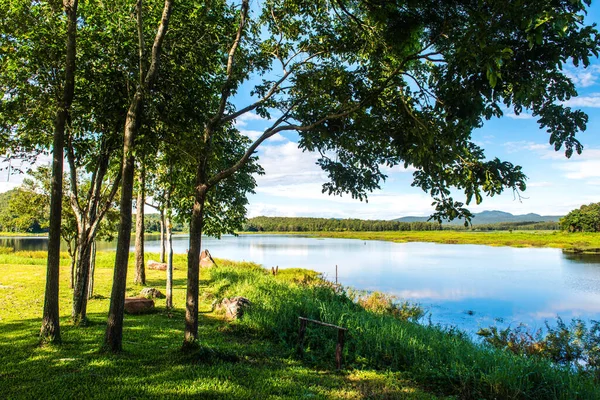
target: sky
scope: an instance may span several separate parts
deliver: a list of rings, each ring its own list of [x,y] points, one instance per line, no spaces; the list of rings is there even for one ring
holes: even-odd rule
[[[528,178],[526,191],[517,197],[510,189],[495,197],[485,197],[480,205],[470,204],[469,209],[474,212],[489,210],[499,210],[516,214],[537,213],[543,215],[563,215],[583,204],[600,201],[600,61],[594,60],[588,69],[569,67],[564,69],[576,85],[579,95],[566,104],[581,109],[588,114],[589,120],[586,131],[578,136],[584,147],[583,153],[567,159],[562,151],[556,152],[548,142],[549,136],[545,130],[540,130],[535,118],[528,113],[523,113],[517,116],[508,111],[503,118],[487,121],[483,128],[476,130],[473,135],[474,142],[484,148],[486,156],[491,159],[495,157],[521,165]],[[418,188],[412,187],[412,171],[399,167],[385,170],[388,177],[379,190],[369,195],[367,203],[354,200],[350,196],[336,197],[321,193],[321,186],[328,178],[315,163],[319,156],[299,150],[294,136],[283,133],[263,144],[258,153],[266,174],[257,178],[256,194],[251,196],[248,211],[249,217],[260,216],[298,216],[336,218],[391,219],[406,216],[427,216],[434,212],[430,196]],[[259,132],[268,127],[268,123],[255,115],[250,115],[237,120],[238,128],[252,138],[258,137]],[[587,23],[600,22],[600,3],[593,3],[586,18]],[[454,200],[465,201],[459,193]]]
[[[567,159],[562,151],[556,152],[548,143],[548,134],[539,128],[534,117],[525,112],[517,116],[508,112],[502,118],[487,121],[483,128],[476,130],[473,135],[474,142],[483,147],[488,158],[497,157],[521,166],[528,177],[527,190],[518,197],[510,190],[493,198],[485,197],[480,205],[469,205],[470,211],[500,210],[516,214],[536,213],[544,215],[563,215],[583,204],[600,201],[600,61],[594,60],[588,69],[569,67],[565,70],[576,85],[579,96],[567,102],[572,108],[580,108],[588,114],[589,120],[586,131],[578,136],[584,147],[583,153]],[[257,178],[256,194],[249,196],[248,216],[294,216],[336,218],[391,219],[406,216],[427,216],[433,213],[432,201],[428,194],[412,186],[412,171],[399,167],[385,170],[388,177],[380,189],[370,194],[367,202],[356,200],[347,195],[342,197],[330,196],[321,192],[322,185],[328,178],[316,164],[319,155],[301,151],[297,145],[297,133],[283,133],[273,137],[261,145],[257,153],[266,174]],[[239,130],[255,140],[270,123],[254,114],[247,114],[235,121]],[[14,188],[22,182],[23,176],[14,174],[9,177],[6,164],[0,164],[0,192]],[[587,23],[600,22],[600,4],[593,3],[586,18]],[[242,89],[236,99],[239,105],[247,104],[248,97]],[[49,157],[44,157],[37,163],[49,163]],[[454,200],[462,201],[465,197],[458,194]]]

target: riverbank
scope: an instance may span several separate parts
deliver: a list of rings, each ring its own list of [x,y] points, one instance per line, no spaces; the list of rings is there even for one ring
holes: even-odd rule
[[[572,233],[553,231],[505,231],[483,232],[448,231],[383,231],[381,232],[257,232],[253,233],[241,232],[239,234],[278,234],[330,238],[337,238],[367,240],[379,240],[399,243],[408,242],[429,242],[445,244],[466,244],[519,247],[540,247],[559,248],[573,252],[596,253],[600,252],[600,233]]]
[[[217,260],[221,267],[201,272],[200,349],[191,355],[179,352],[183,334],[186,255],[175,256],[175,310],[167,312],[163,300],[157,300],[157,311],[152,314],[125,317],[124,354],[116,356],[99,353],[109,301],[114,253],[98,253],[95,296],[89,303],[90,324],[82,329],[69,324],[70,302],[67,257],[62,257],[60,307],[64,345],[36,347],[43,301],[45,252],[0,254],[0,370],[0,398],[133,398],[165,398],[170,397],[231,398],[387,398],[432,399],[450,395],[467,398],[599,398],[600,391],[592,381],[541,360],[523,358],[474,344],[461,335],[404,321],[380,303],[357,305],[343,292],[317,278],[314,272],[303,270],[283,270],[275,277],[254,264]],[[339,373],[334,370],[335,333],[315,327],[307,329],[305,358],[295,356],[299,315],[347,327],[349,331],[344,352],[344,369]],[[215,299],[245,295],[253,304],[242,320],[229,324],[220,313],[210,310]],[[148,270],[148,285],[162,289],[165,283],[164,272]],[[128,295],[136,295],[141,288],[128,284]]]

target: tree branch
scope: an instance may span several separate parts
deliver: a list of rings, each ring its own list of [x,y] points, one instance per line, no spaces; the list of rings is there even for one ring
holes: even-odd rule
[[[144,83],[144,77],[146,72],[145,63],[145,45],[143,33],[142,3],[143,0],[138,0],[136,5],[137,17],[137,23],[139,47],[139,81],[141,87]]]
[[[273,85],[265,95],[260,99],[254,103],[245,107],[240,110],[228,115],[223,116],[220,121],[222,123],[228,122],[234,119],[239,117],[244,114],[255,109],[263,104],[281,89],[281,84],[296,70],[299,66],[307,64],[310,60],[324,53],[322,52],[317,52],[308,57],[304,60],[293,66],[289,71],[285,72],[281,78],[276,82]],[[297,51],[286,63],[286,65],[295,57],[304,51]]]
[[[226,72],[227,78],[223,86],[219,107],[218,111],[211,120],[209,124],[214,126],[220,122],[223,116],[228,99],[231,93],[231,87],[233,79],[233,73],[234,55],[239,46],[244,29],[249,7],[249,0],[243,0],[242,3],[240,13],[240,20],[235,39],[229,51]]]
[[[145,84],[147,89],[151,90],[158,72],[158,66],[160,59],[160,55],[162,47],[162,43],[167,32],[170,17],[172,10],[173,0],[165,0],[163,11],[160,24],[155,37],[152,50],[151,63],[145,78]]]
[[[70,196],[70,202],[76,217],[77,223],[79,226],[83,217],[83,211],[80,206],[79,201],[78,195],[77,172],[75,162],[75,158],[73,150],[72,139],[72,135],[68,134],[67,158],[69,166],[69,179],[71,191]]]

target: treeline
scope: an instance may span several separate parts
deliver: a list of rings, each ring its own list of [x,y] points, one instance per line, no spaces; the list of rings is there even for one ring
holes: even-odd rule
[[[544,222],[533,222],[529,221],[515,222],[507,222],[492,224],[475,225],[468,227],[461,225],[443,225],[433,222],[402,222],[389,220],[336,219],[300,217],[269,217],[261,216],[248,219],[242,230],[246,232],[311,232],[364,231],[434,231],[438,230],[499,231],[522,230],[560,230],[560,224],[552,221]]]
[[[21,233],[47,233],[49,224],[49,205],[50,203],[49,194],[36,189],[39,181],[31,180],[27,180],[22,186],[0,194],[0,232]],[[144,233],[160,233],[160,214],[144,214]],[[187,230],[187,226],[178,221],[172,221],[172,232],[183,232]],[[116,235],[116,227],[111,225],[106,225],[105,228],[112,230],[114,235]],[[132,214],[135,220],[136,215]],[[133,232],[136,227],[132,227]]]
[[[250,232],[278,232],[341,231],[425,231],[442,230],[441,224],[430,222],[404,222],[381,220],[336,219],[298,217],[267,217],[261,216],[252,218],[247,220],[243,227],[243,231]]]
[[[153,214],[144,214],[144,233],[158,233],[161,231],[160,222],[161,224],[160,218],[160,214],[155,213]],[[188,226],[180,222],[176,221],[172,221],[172,232],[184,232],[188,230]],[[135,219],[136,214],[132,215]]]
[[[469,227],[465,227],[462,225],[458,225],[444,226],[444,230],[458,230],[481,231],[500,231],[523,230],[560,230],[561,228],[559,223],[554,221],[532,222],[533,221],[521,221],[517,222],[505,222],[490,224],[473,225]]]

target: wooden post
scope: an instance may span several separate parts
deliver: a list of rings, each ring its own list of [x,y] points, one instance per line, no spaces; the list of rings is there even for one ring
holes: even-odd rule
[[[297,351],[298,355],[302,357],[303,355],[303,350],[305,335],[307,324],[307,320],[305,319],[300,318],[299,339]]]
[[[341,329],[338,329],[338,339],[336,349],[336,365],[338,370],[341,370],[342,366],[343,351],[345,336],[345,330]]]
[[[297,351],[298,354],[301,358],[303,355],[303,351],[305,336],[306,328],[308,322],[323,326],[337,329],[338,333],[337,341],[335,359],[336,357],[336,366],[339,371],[342,368],[343,350],[345,338],[345,333],[347,329],[342,327],[327,323],[302,317],[299,317],[300,324],[299,333],[299,341]]]
[[[335,270],[336,273],[335,278],[335,282],[337,286],[338,282],[338,265],[336,265],[336,269]]]

